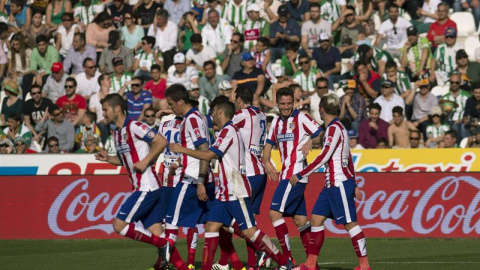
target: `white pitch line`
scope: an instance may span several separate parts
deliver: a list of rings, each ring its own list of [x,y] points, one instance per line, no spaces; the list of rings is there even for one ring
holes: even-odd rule
[[[453,261],[445,262],[437,262],[439,261],[431,262],[426,261],[406,262],[380,262],[370,261],[371,264],[480,264],[480,262],[469,262],[471,261],[465,262],[451,262]],[[322,262],[317,264],[323,265],[342,264],[347,264],[356,263],[354,262]]]

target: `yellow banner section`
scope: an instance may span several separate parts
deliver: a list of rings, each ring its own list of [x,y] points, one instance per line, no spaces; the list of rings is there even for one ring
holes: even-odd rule
[[[480,171],[480,149],[458,149],[386,149],[352,150],[353,160],[356,172],[476,172]],[[272,154],[272,158],[277,168],[281,169],[281,160],[278,150],[274,150]],[[312,150],[309,154],[307,159],[309,163],[321,154],[321,150]],[[322,172],[325,168],[320,168],[318,172]]]

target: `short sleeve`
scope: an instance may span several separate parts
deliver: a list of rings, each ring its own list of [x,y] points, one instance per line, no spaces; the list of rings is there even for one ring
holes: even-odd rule
[[[186,133],[187,131],[192,139],[193,143],[196,147],[204,143],[208,142],[207,137],[208,139],[208,134],[206,133],[207,129],[204,122],[195,117],[188,117],[186,120],[185,125]]]
[[[235,136],[235,130],[231,126],[227,126],[220,131],[218,136],[211,148],[209,149],[213,152],[220,158],[222,158],[225,152],[227,151],[231,144],[233,139],[233,136]]]
[[[77,95],[78,98],[79,96],[79,103],[78,108],[81,109],[86,109],[87,107],[86,101],[85,98],[81,97],[83,96]]]
[[[243,113],[243,112],[239,111],[241,112],[236,113],[232,119],[233,120],[231,120],[234,125],[239,128],[243,128],[245,124],[245,117]]]
[[[310,138],[315,138],[319,135],[322,130],[322,129],[320,126],[310,115],[302,113],[301,122],[303,128],[306,132],[308,134],[312,137]]]
[[[149,143],[152,142],[152,141],[157,133],[157,131],[155,128],[151,128],[147,125],[144,123],[137,121],[133,121],[128,125],[130,125],[129,127],[131,135],[136,137],[137,139],[142,140]]]

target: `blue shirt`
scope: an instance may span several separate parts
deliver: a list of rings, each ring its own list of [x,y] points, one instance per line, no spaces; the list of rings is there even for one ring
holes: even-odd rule
[[[135,99],[133,92],[134,91],[130,91],[126,93],[127,99],[127,115],[126,119],[129,120],[137,120],[140,116],[142,112],[144,104],[152,104],[152,97],[150,92],[145,90],[142,90],[138,99]]]
[[[243,85],[249,88],[255,93],[257,89],[258,83],[258,76],[260,75],[264,75],[263,71],[261,69],[257,68],[254,67],[252,71],[248,74],[244,73],[243,69],[240,70],[234,74],[232,80],[236,80],[238,85]]]
[[[286,28],[284,28],[280,25],[278,20],[274,22],[274,23],[270,25],[270,39],[275,38],[276,32],[285,33],[289,36],[296,36],[301,39],[301,27],[299,23],[295,20],[291,18],[288,18]],[[284,48],[288,42],[286,40],[282,39],[278,39],[276,43],[273,47],[277,47]]]
[[[318,47],[319,48],[314,48],[312,55],[312,59],[316,61],[317,63],[317,68],[324,72],[331,70],[335,67],[335,63],[341,63],[341,56],[339,50],[335,47],[329,47],[331,48],[327,52]]]
[[[300,5],[296,7],[294,7],[290,1],[286,2],[285,5],[290,14],[290,18],[291,18],[297,21],[304,21],[304,14],[309,11],[310,5],[310,3],[306,0],[298,0],[301,1]]]

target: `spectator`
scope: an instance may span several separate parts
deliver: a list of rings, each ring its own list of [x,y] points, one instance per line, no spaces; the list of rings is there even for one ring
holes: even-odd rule
[[[455,28],[445,28],[445,43],[440,44],[435,51],[434,56],[431,62],[430,71],[430,82],[434,82],[436,81],[438,85],[444,85],[448,80],[451,73],[457,68],[456,59],[456,52],[464,48],[461,44],[456,42],[457,40],[457,32]]]
[[[461,49],[457,51],[456,56],[457,69],[461,74],[461,78],[464,83],[470,83],[480,81],[480,63],[476,62],[473,62],[469,61],[468,54],[462,49]]]
[[[48,26],[42,23],[43,15],[44,14],[40,12],[42,11],[34,10],[33,9],[32,21],[31,25],[24,31],[20,32],[20,34],[24,36],[26,39],[27,46],[32,49],[33,48],[35,48],[36,44],[36,37],[40,35],[44,35],[46,36],[49,34],[50,30]]]
[[[65,95],[65,83],[68,76],[65,74],[62,62],[57,62],[52,65],[51,70],[52,74],[48,76],[47,80],[43,88],[42,95],[44,97],[46,97],[55,103],[61,96]]]
[[[31,131],[26,126],[22,124],[21,119],[21,115],[16,113],[15,114],[11,114],[7,122],[7,127],[3,129],[3,132],[9,140],[13,143],[15,143],[18,139],[22,139],[22,141],[26,146],[26,148],[30,148],[35,152],[35,148],[33,144],[32,143],[32,139],[33,137]]]
[[[426,33],[429,29],[430,25],[437,20],[438,20],[438,14],[437,10],[439,5],[441,2],[441,0],[424,0],[422,8],[418,9],[417,13],[420,17],[419,20],[412,20],[412,22],[418,29],[421,34]]]
[[[472,14],[474,18],[475,22],[475,26],[478,31],[478,26],[480,22],[480,4],[478,1],[470,0],[458,0],[453,3],[453,6],[454,12],[468,11],[469,9]]]
[[[412,27],[407,28],[407,42],[405,43],[401,59],[401,65],[414,81],[415,81],[425,74],[430,65],[431,59],[430,43],[427,38],[423,37],[419,37],[418,29],[414,26],[410,26]]]
[[[59,143],[59,151],[63,153],[67,153],[73,150],[75,137],[74,130],[74,126],[68,121],[64,120],[64,116],[60,107],[54,104],[52,107],[49,107],[47,112],[43,116],[43,117],[37,124],[35,128],[38,133],[46,129],[48,136],[54,136],[58,139]]]
[[[300,70],[295,73],[291,79],[301,86],[302,90],[308,92],[308,95],[313,95],[315,92],[315,83],[317,79],[323,75],[321,71],[316,68],[311,66],[311,61],[310,57],[306,54],[299,56]]]
[[[397,106],[399,106],[403,109],[405,109],[405,104],[403,99],[399,95],[395,94],[393,90],[395,83],[389,80],[386,80],[381,83],[382,88],[380,96],[376,98],[374,102],[379,104],[382,108],[382,112],[380,118],[389,123],[392,123],[393,118],[392,109]]]
[[[367,106],[376,98],[379,96],[381,89],[381,79],[380,75],[374,72],[375,71],[368,70],[365,63],[360,61],[356,61],[354,65],[354,69],[355,75],[353,78],[357,81],[357,86],[359,94],[365,98]]]
[[[369,108],[369,118],[361,122],[359,130],[359,144],[363,146],[366,149],[373,148],[377,148],[377,140],[382,139],[388,143],[388,137],[387,133],[388,127],[388,123],[379,118],[382,109],[378,103],[372,103]]]
[[[342,0],[328,0],[320,2],[321,8],[321,12],[323,19],[327,21],[332,24],[340,17],[345,13],[346,9],[346,2],[348,1]]]
[[[149,29],[149,27],[153,25],[155,17],[155,15],[157,11],[162,9],[162,5],[158,4],[156,1],[152,0],[139,0],[142,2],[138,8],[136,10],[136,16],[138,19],[138,24],[142,26],[145,30]],[[168,9],[164,11],[168,12]]]
[[[37,47],[32,51],[30,63],[30,73],[25,75],[23,78],[22,87],[27,93],[29,92],[33,81],[37,84],[43,85],[51,71],[52,64],[60,61],[59,55],[57,50],[52,46],[48,44],[48,39],[45,35],[40,35],[36,37]]]
[[[15,150],[15,154],[27,154],[36,153],[38,152],[30,148],[29,147],[28,142],[23,138],[21,137],[17,137],[19,138],[15,138],[14,142]]]
[[[264,37],[268,38],[270,31],[270,26],[267,21],[260,17],[260,6],[256,3],[250,3],[247,7],[247,14],[248,18],[241,24],[237,26],[237,32],[242,33],[247,41],[244,44],[244,48],[248,50],[252,49],[255,45],[257,41],[260,37]]]
[[[76,153],[96,153],[100,151],[101,151],[100,143],[100,139],[98,135],[90,134],[88,135],[87,135],[83,142],[83,147],[76,151]]]
[[[380,27],[378,31],[377,37],[375,41],[374,46],[379,47],[383,47],[379,44],[386,39],[386,43],[385,50],[389,52],[393,57],[400,58],[401,56],[401,50],[407,40],[407,36],[406,29],[413,25],[409,21],[403,18],[398,16],[399,7],[393,3],[388,9],[389,13],[389,19],[383,22]]]
[[[168,11],[164,10],[157,10],[155,14],[156,18],[156,22],[149,27],[147,36],[152,36],[156,38],[156,43],[155,48],[161,52],[163,59],[164,63],[163,70],[167,71],[172,64],[173,60],[173,56],[175,55],[176,51],[178,32],[178,28],[176,24],[168,20],[169,16]]]
[[[212,47],[215,51],[217,55],[224,53],[228,46],[231,42],[232,34],[232,28],[227,20],[219,17],[219,14],[216,10],[212,9],[208,13],[208,22],[202,30],[202,37],[203,45]],[[246,4],[246,0],[244,0]]]
[[[52,136],[47,139],[47,146],[48,152],[46,153],[55,154],[60,154],[59,141],[57,137],[53,136]]]
[[[54,1],[50,2],[46,8],[46,24],[50,29],[51,30],[56,30],[58,27],[62,22],[62,17],[65,12],[72,12],[72,6],[70,1],[68,0],[52,0]]]
[[[265,83],[265,76],[262,70],[255,67],[255,62],[252,54],[248,52],[244,52],[242,55],[242,60],[241,64],[243,68],[239,71],[233,75],[231,83],[233,88],[242,85],[248,87],[254,91],[254,100],[252,105],[257,106],[259,105],[259,100],[260,96],[263,92]]]
[[[124,70],[124,64],[123,59],[119,57],[116,57],[112,59],[112,64],[114,73],[110,76],[111,80],[111,85],[110,92],[113,93],[118,93],[124,85],[128,82],[133,78],[133,74]],[[124,91],[130,91],[132,87],[128,86],[127,85]]]
[[[238,71],[242,70],[241,62],[242,56],[244,52],[248,52],[244,48],[243,44],[244,42],[244,36],[239,33],[234,33],[231,39],[231,43],[227,45],[227,50],[225,51],[225,55],[221,65],[223,71],[231,78]]]
[[[415,91],[411,91],[411,83],[409,78],[407,74],[403,72],[398,70],[396,62],[390,61],[386,65],[386,71],[383,75],[383,80],[389,80],[395,83],[394,93],[400,96],[404,99],[406,105],[410,105],[415,97]]]
[[[437,20],[430,25],[427,35],[427,37],[432,44],[433,51],[442,43],[446,42],[444,34],[446,29],[449,28],[457,29],[456,23],[450,19],[449,19],[448,15],[449,11],[449,7],[448,3],[442,2],[437,7]]]
[[[7,123],[10,115],[19,114],[22,112],[23,101],[18,97],[20,91],[17,83],[10,79],[4,79],[2,86],[6,96],[2,101],[1,113],[0,115],[1,119],[0,119],[2,123]]]
[[[339,118],[344,125],[349,126],[355,131],[358,131],[361,122],[365,119],[367,119],[366,106],[364,97],[360,95],[357,91],[356,84],[356,80],[347,80],[343,86],[345,93],[340,99],[340,111]]]
[[[75,23],[79,25],[84,32],[90,23],[91,24],[97,15],[104,11],[104,6],[101,1],[97,0],[80,0],[74,7]]]
[[[82,122],[76,130],[76,134],[75,139],[76,149],[81,149],[85,147],[85,142],[89,136],[93,135],[96,136],[100,137],[101,133],[100,129],[99,128],[96,124],[97,120],[97,116],[94,112],[88,111],[85,113],[85,117],[83,117]]]
[[[430,148],[444,148],[444,134],[451,129],[449,125],[444,123],[445,117],[443,113],[441,107],[435,106],[430,110],[429,115],[429,121],[431,124],[427,126],[426,131],[427,137],[426,146]]]
[[[430,92],[430,87],[429,83],[427,79],[423,79],[418,82],[418,86],[420,91],[416,93],[414,98],[413,105],[413,113],[411,118],[414,123],[418,128],[420,130],[425,134],[426,128],[428,124],[428,112],[430,112],[434,106],[438,106],[438,101],[437,97]]]
[[[159,65],[152,65],[151,70],[151,77],[153,78],[145,83],[144,88],[145,89],[151,92],[153,100],[153,108],[156,110],[164,110],[168,108],[168,105],[164,94],[166,89],[166,79],[161,77],[161,69]]]
[[[144,29],[136,23],[137,19],[133,11],[126,11],[124,15],[124,19],[125,25],[121,27],[121,37],[126,47],[135,51],[141,48],[142,44],[142,40],[145,35]],[[113,3],[120,2],[124,2],[117,0]]]
[[[134,61],[133,68],[135,71],[134,75],[142,78],[142,80],[147,81],[151,79],[150,70],[152,65],[156,64],[163,67],[163,62],[161,59],[161,54],[159,57],[153,49],[156,42],[155,38],[150,36],[145,36],[147,37],[142,38],[142,51],[137,54]]]
[[[96,123],[96,125],[100,130],[99,134],[101,137],[102,144],[103,142],[104,144],[109,134],[109,129],[107,123],[104,119],[102,107],[101,102],[110,92],[111,82],[111,78],[103,73],[98,79],[98,83],[100,86],[100,92],[96,93],[91,96],[87,113],[87,117],[89,114],[91,119],[83,121],[83,125],[90,125],[90,123]],[[88,112],[96,114],[95,120],[91,120],[94,118]]]
[[[463,120],[465,127],[470,129],[470,132],[474,135],[480,133],[480,81],[473,84],[472,96],[466,100],[465,109]]]
[[[411,122],[405,119],[404,113],[404,109],[399,106],[395,106],[392,110],[393,119],[392,123],[388,128],[387,133],[388,131],[388,144],[390,148],[408,148],[410,144],[409,141],[409,134],[410,130],[415,130],[416,128]]]
[[[201,113],[205,115],[209,115],[209,107],[210,101],[206,98],[200,95],[200,89],[198,84],[196,83],[190,83],[187,88],[189,94],[189,98],[193,100],[198,102],[198,108]]]
[[[231,85],[229,81],[228,80],[224,80],[220,82],[218,86],[219,90],[219,95],[221,95],[225,96],[230,99],[231,97],[232,99],[232,90],[233,90]]]
[[[457,141],[457,132],[454,130],[452,129],[444,133],[444,139],[443,144],[444,142],[444,148],[458,148]]]
[[[264,0],[262,6],[262,1],[257,1],[257,3],[260,7],[260,17],[264,19],[270,24],[278,20],[277,12],[278,8],[282,3],[280,0]]]
[[[80,124],[85,114],[87,108],[86,101],[82,96],[76,93],[77,81],[73,78],[67,78],[65,82],[65,95],[60,97],[56,102],[56,103],[60,108],[65,116],[65,118],[73,124],[74,127]]]
[[[183,84],[186,88],[190,82],[198,83],[198,74],[197,70],[193,67],[187,66],[185,56],[183,53],[178,53],[174,55],[174,60],[173,62],[175,66],[175,71],[167,76],[167,87],[174,84]]]
[[[197,19],[199,21],[201,21],[205,10],[206,9],[209,7],[209,3],[212,2],[217,2],[215,1],[196,0],[193,0],[192,3],[193,4],[192,11],[196,12],[196,14],[199,14],[193,19]],[[193,12],[192,13],[193,15]]]
[[[447,122],[456,133],[456,134],[460,140],[468,136],[468,130],[464,127],[463,122],[463,117],[465,110],[466,103],[467,99],[471,97],[470,92],[460,89],[461,79],[461,75],[458,73],[452,73],[450,76],[450,84],[449,93],[448,93],[441,97],[440,102],[441,108],[443,105],[443,111],[447,113]],[[449,105],[454,107],[452,108],[448,108]]]
[[[203,70],[204,63],[207,61],[215,62],[216,58],[216,54],[214,49],[209,46],[204,46],[202,42],[202,36],[199,34],[193,34],[190,39],[192,44],[192,48],[187,51],[186,55],[187,65],[191,65],[194,67],[200,72]]]
[[[316,79],[315,84],[315,92],[314,94],[310,96],[310,103],[311,115],[317,123],[322,124],[323,124],[323,120],[321,118],[319,109],[319,105],[322,97],[329,92],[328,81],[325,77],[320,77]]]
[[[103,73],[109,74],[113,73],[113,67],[112,62],[113,58],[117,57],[121,57],[123,59],[124,63],[125,70],[128,72],[133,72],[134,68],[134,58],[133,51],[122,44],[122,41],[120,36],[120,32],[115,30],[111,30],[108,35],[109,37],[108,41],[109,47],[104,49],[98,62],[100,72]]]
[[[273,109],[274,112],[278,113],[278,109],[276,99],[276,93],[280,88],[289,87],[292,83],[291,79],[289,77],[285,76],[285,73],[282,67],[278,67],[273,70],[273,75],[277,81],[270,87],[271,91],[267,91],[266,95],[265,96],[260,98],[260,104],[266,108],[269,109]]]
[[[270,43],[268,38],[266,37],[260,37],[257,41],[255,48],[253,49],[251,53],[252,53],[255,60],[255,66],[263,71],[265,75],[265,78],[270,82],[274,83],[275,79],[272,73],[271,66],[271,53],[269,49]]]
[[[11,26],[11,30],[15,33],[26,31],[31,24],[31,11],[30,7],[28,7],[24,1],[20,0],[12,0],[10,4],[10,11],[9,22]]]
[[[182,18],[183,14],[191,10],[191,4],[190,0],[166,0],[163,8],[169,12],[170,16],[170,20],[176,24],[179,24]]]
[[[55,45],[56,49],[59,53],[62,60],[65,59],[68,50],[72,47],[73,40],[75,34],[80,32],[80,28],[77,24],[73,24],[73,13],[64,13],[62,16],[62,25],[59,26],[56,32],[56,38]]]
[[[348,130],[349,144],[350,149],[364,149],[364,147],[362,145],[358,144],[358,132],[352,129],[353,130]]]
[[[373,4],[371,1],[367,0],[355,0],[352,4],[352,5],[355,9],[356,16],[356,20],[365,28],[366,34],[364,35],[368,36],[373,35],[375,32],[375,24],[374,24],[372,16],[373,12]]]
[[[199,83],[200,95],[210,100],[212,100],[219,95],[219,84],[226,79],[225,76],[216,74],[216,64],[212,61],[206,61],[203,65],[203,76],[199,78]]]
[[[361,61],[365,63],[368,69],[375,72],[380,75],[383,75],[385,71],[385,66],[387,62],[394,62],[393,57],[386,51],[380,49],[376,47],[371,47],[367,44],[363,44],[358,47],[357,52],[354,54],[353,59],[355,61]]]
[[[288,1],[284,4],[287,9],[288,12],[292,18],[298,22],[302,22],[310,20],[310,14],[309,9],[310,5],[309,1],[305,0],[292,0]]]
[[[192,12],[186,12],[183,17],[184,29],[180,31],[178,41],[178,51],[185,52],[192,48],[192,43],[191,45],[190,39],[193,34],[201,34],[201,29],[203,28],[203,24],[197,26],[197,21],[196,23],[195,18]],[[204,18],[206,24],[206,17],[204,12]]]
[[[5,46],[1,45],[3,46],[0,46],[0,74],[4,74],[7,67],[8,62],[8,58],[4,50],[8,50],[8,46],[3,47]],[[4,43],[8,45],[8,41],[9,33],[7,24],[3,22],[0,22],[0,39],[2,44]],[[0,75],[0,82],[2,78]]]
[[[281,58],[281,66],[285,72],[286,76],[291,76],[295,73],[298,72],[299,66],[299,59],[300,53],[299,55],[298,50],[299,48],[298,43],[288,43],[286,46],[286,53]]]
[[[93,59],[89,58],[85,58],[83,62],[83,68],[84,72],[78,74],[75,78],[78,84],[77,90],[77,94],[82,96],[88,101],[91,95],[99,91],[98,78],[101,74],[101,73],[97,71],[97,68]]]
[[[338,82],[340,77],[341,65],[341,55],[339,49],[331,45],[331,41],[329,35],[325,33],[321,33],[319,39],[320,47],[313,50],[312,59],[316,61],[318,69],[322,72],[324,77],[328,78],[329,84],[330,89],[333,89],[333,84]]]
[[[26,101],[23,105],[22,112],[24,125],[28,127],[32,133],[33,136],[36,137],[37,133],[35,129],[36,124],[42,119],[43,115],[47,109],[53,105],[52,101],[49,99],[41,96],[42,92],[41,87],[37,85],[33,85],[30,93],[32,98]]]
[[[14,147],[13,148],[13,144],[8,138],[7,140],[6,136],[1,132],[4,132],[0,129],[0,137],[0,155],[10,154],[13,153]]]
[[[410,130],[409,135],[409,141],[410,145],[409,148],[413,149],[424,148],[422,136],[421,132],[418,130]]]
[[[115,30],[115,28],[112,24],[111,18],[109,14],[105,11],[97,15],[93,21],[93,23],[88,24],[86,31],[85,30],[86,36],[86,40],[87,44],[95,48],[97,52],[97,60],[100,59],[100,55],[103,50],[109,46],[108,40],[110,31]]]
[[[299,43],[301,39],[301,27],[299,23],[294,19],[290,18],[290,14],[286,6],[287,5],[281,5],[278,9],[278,20],[274,22],[270,25],[270,38],[272,58],[272,62],[277,60],[281,58],[285,53],[285,47],[290,43]]]
[[[127,100],[127,121],[133,120],[142,121],[144,116],[144,111],[148,108],[152,106],[152,96],[150,92],[142,89],[142,80],[138,77],[134,77],[131,82],[131,86],[132,90],[126,94]]]
[[[294,83],[289,86],[289,87],[292,91],[294,94],[294,108],[305,113],[309,113],[310,109],[310,101],[307,95],[303,95],[303,92],[301,88],[298,84]]]
[[[22,82],[24,76],[29,73],[30,69],[31,50],[26,47],[25,40],[21,33],[17,33],[13,35],[11,42],[11,49],[7,52],[8,64],[8,76],[18,83]],[[22,94],[22,99],[25,100],[26,92]]]
[[[333,23],[332,28],[333,31],[339,31],[340,39],[340,47],[338,48],[343,58],[348,58],[352,57],[357,46],[357,41],[364,40],[366,36],[366,32],[364,26],[357,22],[355,10],[353,6],[347,6],[344,13]]]
[[[242,24],[247,18],[247,9],[248,7],[247,0],[233,0],[229,1],[225,1],[222,11],[221,17],[230,24],[230,25],[235,26]]]
[[[125,23],[126,25],[128,20],[130,22],[133,22],[133,20],[130,16],[130,19],[127,19],[128,15],[132,16],[133,15],[134,15],[132,8],[133,7],[121,0],[114,0],[112,4],[108,6],[109,12],[111,16],[112,21],[116,29],[122,29],[122,37],[124,38],[123,27]],[[142,37],[144,33],[144,32],[142,28],[140,27],[138,28],[143,31],[142,32]],[[125,45],[130,48],[126,43]]]
[[[155,118],[156,113],[154,109],[150,107],[151,108],[147,108],[144,112],[144,123],[145,123],[150,127],[148,128],[158,130],[159,126],[156,122],[156,116]]]
[[[84,33],[75,33],[74,36],[72,45],[68,51],[67,50],[66,56],[63,62],[65,72],[68,74],[77,75],[84,71],[82,64],[84,63],[85,59],[90,58],[95,64],[97,57],[95,48],[87,44],[86,43],[86,38]]]

